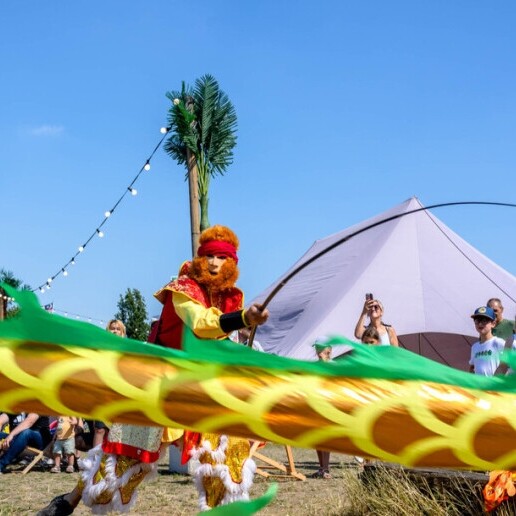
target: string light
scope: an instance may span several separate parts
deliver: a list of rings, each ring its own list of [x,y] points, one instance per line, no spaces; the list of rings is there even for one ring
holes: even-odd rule
[[[103,221],[101,223],[90,236],[83,245],[79,246],[78,251],[67,263],[63,265],[57,273],[49,279],[46,284],[44,283],[38,287],[37,287],[32,291],[38,290],[43,293],[46,287],[47,291],[50,287],[50,282],[56,278],[60,274],[67,275],[66,268],[69,265],[75,265],[75,258],[84,251],[87,245],[92,239],[96,235],[101,238],[105,235],[101,230],[101,229],[127,194],[129,193],[134,196],[136,196],[138,192],[133,186],[139,178],[143,171],[148,171],[152,168],[150,163],[155,154],[162,144],[166,136],[170,129],[169,127],[162,127],[159,132],[163,135],[135,177],[111,209],[105,212]]]

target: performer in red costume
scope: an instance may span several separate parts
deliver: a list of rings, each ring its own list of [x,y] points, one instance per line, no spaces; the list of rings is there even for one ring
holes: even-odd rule
[[[147,340],[168,347],[180,349],[185,325],[189,327],[199,339],[226,339],[234,330],[266,323],[269,313],[258,304],[254,304],[245,310],[243,306],[243,294],[235,285],[238,275],[238,240],[233,231],[223,226],[214,226],[201,233],[197,258],[183,264],[178,278],[168,284],[154,295],[163,303],[162,315]],[[38,516],[65,516],[71,514],[81,500],[96,513],[104,514],[111,511],[128,512],[136,501],[136,489],[140,482],[156,470],[156,463],[160,450],[160,442],[177,442],[183,430],[166,429],[163,437],[163,429],[114,424],[103,446],[92,450],[84,462],[80,482],[71,493],[54,498],[48,506],[39,512]],[[184,461],[191,456],[200,462],[195,475],[201,510],[239,500],[247,500],[255,469],[254,463],[249,457],[249,442],[243,439],[213,434],[201,434],[185,431],[182,440]]]
[[[232,332],[247,327],[262,324],[268,319],[268,311],[257,304],[243,310],[243,293],[235,286],[238,276],[238,238],[228,227],[214,226],[201,233],[197,258],[183,264],[177,279],[169,283],[154,295],[163,305],[162,314],[149,340],[165,346],[180,349],[185,325],[189,327],[199,339],[227,339]],[[214,434],[202,434],[185,430],[182,443],[183,451],[182,458],[185,463],[191,456],[201,463],[194,475],[199,495],[199,502],[201,510],[239,500],[247,500],[256,465],[249,457],[249,441],[242,439]],[[176,436],[167,437],[167,430],[164,440],[172,441]]]

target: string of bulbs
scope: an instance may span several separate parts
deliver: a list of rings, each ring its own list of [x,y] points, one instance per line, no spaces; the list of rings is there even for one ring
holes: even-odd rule
[[[65,317],[74,318],[78,320],[80,320],[81,319],[90,323],[93,322],[100,326],[104,326],[106,324],[104,320],[92,318],[93,317],[84,316],[79,314],[66,311],[62,310],[56,309],[52,306],[51,312],[61,314]]]
[[[76,259],[85,249],[90,242],[96,237],[100,238],[104,237],[103,227],[122,201],[128,194],[136,196],[138,192],[134,186],[141,174],[145,171],[150,171],[151,167],[150,163],[155,154],[162,144],[170,128],[166,127],[162,127],[160,131],[163,136],[157,144],[145,162],[129,185],[126,188],[123,193],[110,210],[105,211],[103,219],[85,242],[79,246],[77,251],[55,274],[51,276],[43,283],[31,291],[39,290],[42,294],[51,288],[51,284],[58,276],[63,275],[65,278],[68,274],[68,267],[76,264]]]

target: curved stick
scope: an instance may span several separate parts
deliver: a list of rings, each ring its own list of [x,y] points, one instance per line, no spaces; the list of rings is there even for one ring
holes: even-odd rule
[[[516,209],[516,204],[508,203],[481,201],[463,201],[461,202],[453,202],[436,204],[415,209],[386,218],[369,225],[354,232],[340,239],[321,251],[317,253],[305,262],[289,273],[270,293],[262,304],[262,308],[266,308],[271,301],[276,295],[292,278],[309,265],[330,251],[354,237],[373,228],[403,217],[411,214],[436,208],[461,205],[482,205],[512,207]],[[248,346],[251,347],[253,342],[256,331],[256,326],[253,326],[248,342]]]

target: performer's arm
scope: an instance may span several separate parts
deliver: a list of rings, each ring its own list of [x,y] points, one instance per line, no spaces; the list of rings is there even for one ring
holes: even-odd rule
[[[178,292],[174,292],[172,299],[176,313],[183,321],[194,333],[198,338],[212,339],[223,338],[233,331],[249,326],[260,325],[267,321],[269,314],[268,310],[255,303],[245,310],[241,310],[224,314],[218,309],[214,307],[207,308],[196,302],[187,296]]]
[[[172,299],[176,313],[179,317],[194,333],[198,338],[209,339],[215,339],[227,337],[227,333],[222,330],[220,324],[220,317],[222,313],[219,309],[212,307],[207,308],[183,294],[179,292],[173,292]]]

